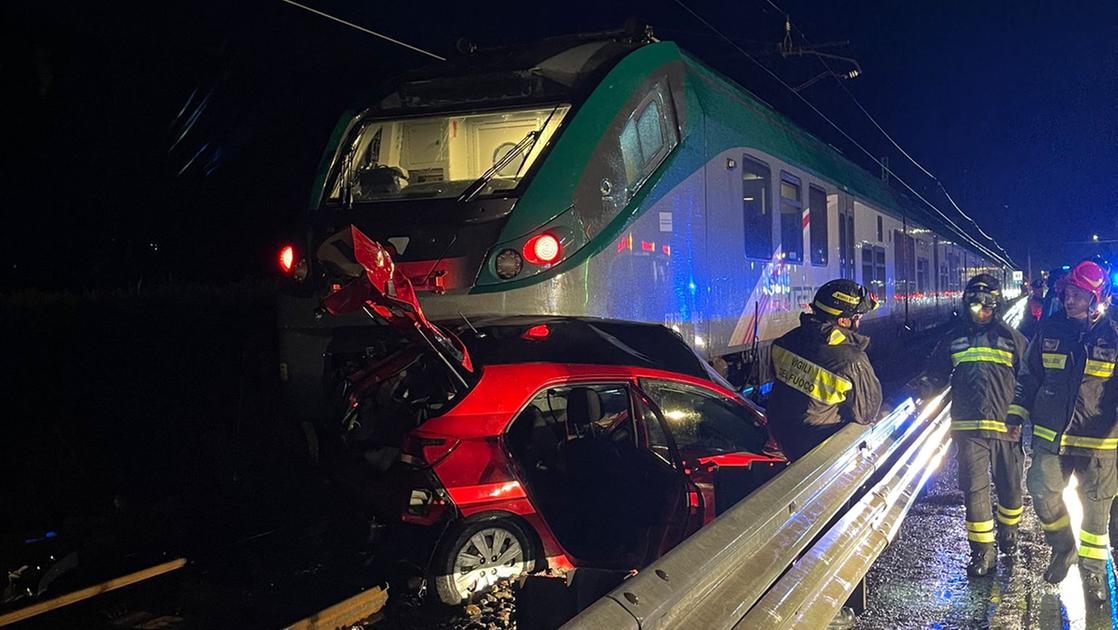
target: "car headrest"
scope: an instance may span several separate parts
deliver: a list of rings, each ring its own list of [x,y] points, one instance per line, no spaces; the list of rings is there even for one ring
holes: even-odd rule
[[[567,397],[567,418],[569,423],[578,428],[586,427],[602,418],[601,401],[598,391],[585,387],[576,387],[571,390]]]

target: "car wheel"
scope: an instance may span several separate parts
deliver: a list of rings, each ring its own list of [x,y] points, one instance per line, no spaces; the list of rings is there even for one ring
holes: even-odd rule
[[[466,521],[459,527],[455,528],[440,547],[432,563],[435,594],[442,603],[453,605],[468,602],[495,586],[499,580],[516,578],[530,571],[535,564],[533,540],[522,525],[512,519],[501,517],[489,517],[480,520]]]

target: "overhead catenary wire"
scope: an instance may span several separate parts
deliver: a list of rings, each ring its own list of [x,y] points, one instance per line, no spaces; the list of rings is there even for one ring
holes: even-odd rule
[[[308,6],[302,4],[293,0],[281,0],[282,2],[299,8],[365,33],[380,38],[389,42],[430,57],[440,61],[446,61],[446,58],[426,50],[364,27],[345,20]]]
[[[940,179],[931,172],[910,154],[888,133],[861,103],[840,78],[836,76],[824,57],[819,55],[819,60],[830,75],[835,78],[836,82],[861,112],[890,143],[897,150],[915,166],[935,183],[944,196],[958,213],[972,225],[981,235],[987,239],[1008,259],[1010,255],[994,238],[982,229],[978,223],[957,204]],[[806,35],[799,26],[791,24],[788,13],[779,6],[772,0],[764,0],[776,11],[786,16],[786,28],[795,28],[805,42],[810,44]]]
[[[852,137],[817,107],[796,91],[774,72],[740,47],[708,21],[689,7],[681,0],[674,0],[678,5],[770,76],[781,85],[797,96],[802,101],[815,113],[865,154],[885,172],[889,174],[951,226],[959,237],[980,251],[1008,265],[1012,265],[1011,261],[975,240],[937,207],[917,191],[885,164]]]

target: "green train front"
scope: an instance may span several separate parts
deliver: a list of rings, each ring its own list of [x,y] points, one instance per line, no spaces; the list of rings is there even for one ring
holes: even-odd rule
[[[882,325],[929,324],[947,315],[966,275],[981,269],[1005,275],[1008,267],[936,235],[938,226],[876,178],[671,43],[609,37],[548,40],[525,48],[475,52],[409,75],[374,107],[343,119],[328,148],[309,214],[310,232],[294,256],[310,263],[307,284],[314,287],[323,272],[315,266],[313,252],[322,240],[351,224],[395,250],[394,258],[420,292],[422,305],[432,319],[532,314],[592,316],[660,323],[673,327],[710,358],[753,349],[791,328],[814,289],[832,277],[849,277],[874,287],[886,305],[873,315]],[[322,355],[368,343],[345,323],[313,320],[313,289],[303,298],[283,301],[281,319],[285,373],[296,391],[320,393]]]

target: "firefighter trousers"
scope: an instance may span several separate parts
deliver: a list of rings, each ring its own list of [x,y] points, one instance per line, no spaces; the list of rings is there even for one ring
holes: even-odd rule
[[[1110,507],[1118,487],[1118,470],[1113,459],[1054,454],[1040,449],[1035,449],[1027,478],[1027,484],[1038,517],[1054,553],[1070,554],[1076,543],[1067,510],[1062,498],[1062,493],[1074,472],[1077,480],[1077,493],[1083,508],[1083,518],[1080,533],[1078,550],[1079,564],[1084,570],[1104,574],[1108,555]]]
[[[995,541],[995,516],[990,493],[991,471],[997,495],[997,521],[999,531],[1016,531],[1023,512],[1023,495],[1022,484],[1024,455],[1020,443],[990,438],[977,437],[962,431],[955,431],[953,437],[957,444],[957,458],[960,488],[964,494],[967,537],[973,550],[978,551],[991,548]]]

